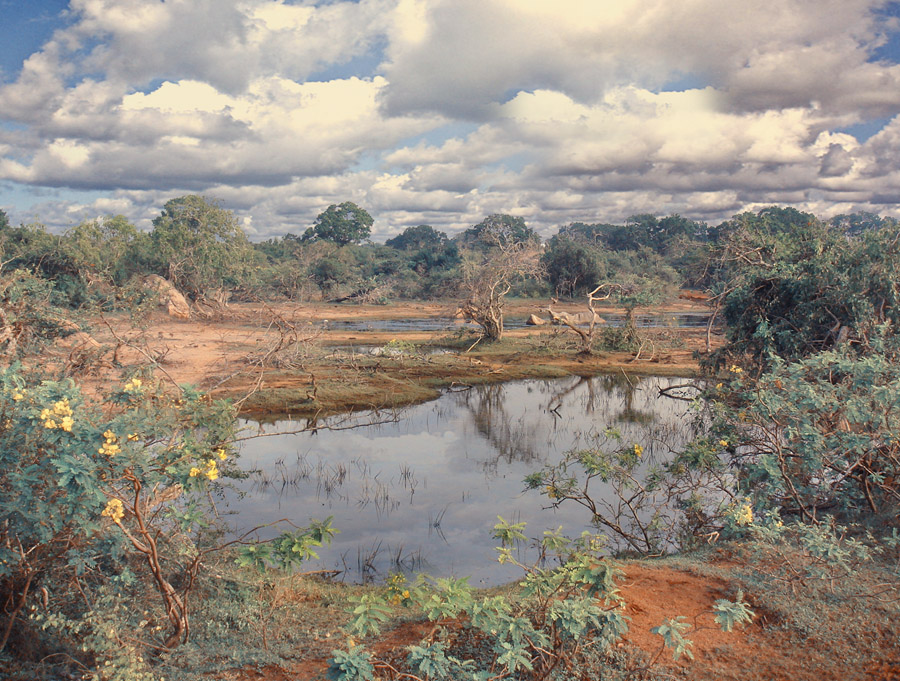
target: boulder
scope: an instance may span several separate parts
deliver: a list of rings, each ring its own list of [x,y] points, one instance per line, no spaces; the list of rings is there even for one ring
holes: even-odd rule
[[[553,324],[566,323],[576,325],[587,325],[592,323],[599,324],[605,323],[605,320],[595,313],[587,312],[580,312],[575,314],[564,312],[553,312]]]
[[[181,319],[189,319],[191,315],[189,305],[187,301],[171,282],[155,274],[145,275],[142,283],[144,288],[157,292],[159,296],[158,301],[159,307],[165,307],[169,316]]]
[[[61,348],[74,351],[79,350],[87,350],[99,348],[100,344],[92,337],[88,334],[82,331],[76,331],[68,335],[61,337],[56,340],[56,345]]]
[[[64,335],[61,335],[56,338],[55,343],[58,347],[73,350],[83,350],[97,348],[101,345],[91,336],[87,333],[81,330],[79,326],[73,322],[66,320],[60,323],[61,330],[68,332]]]
[[[532,313],[526,321],[526,325],[535,326],[546,325],[547,321],[540,317]]]

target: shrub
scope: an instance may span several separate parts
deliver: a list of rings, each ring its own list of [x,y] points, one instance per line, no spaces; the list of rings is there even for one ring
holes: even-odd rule
[[[245,542],[247,535],[224,543],[211,504],[222,479],[241,475],[230,444],[235,436],[235,411],[228,402],[210,400],[190,388],[169,394],[147,378],[135,375],[100,398],[84,396],[72,379],[36,382],[15,366],[0,373],[0,566],[0,601],[4,605],[0,628],[0,651],[20,631],[38,624],[82,651],[83,665],[118,668],[149,656],[148,651],[175,648],[189,637],[191,604],[207,556],[232,544],[240,544],[239,562],[260,567],[272,562],[288,568],[313,555],[313,548],[329,540],[333,532],[328,521],[285,533],[268,544]],[[160,606],[145,615],[132,605],[138,601],[151,606],[153,597]],[[121,670],[122,678],[140,678],[137,670]],[[100,678],[116,678],[109,668]]]

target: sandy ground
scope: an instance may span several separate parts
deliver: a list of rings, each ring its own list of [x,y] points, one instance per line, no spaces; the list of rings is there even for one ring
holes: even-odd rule
[[[625,575],[619,586],[629,620],[629,632],[616,644],[619,651],[630,649],[633,661],[632,679],[690,679],[694,681],[842,681],[854,680],[895,681],[900,678],[900,662],[886,658],[873,651],[871,663],[865,667],[849,666],[829,648],[818,646],[814,640],[803,641],[767,624],[766,613],[758,609],[752,622],[725,633],[717,623],[711,611],[717,599],[735,597],[728,583],[728,560],[725,556],[718,565],[724,577],[719,578],[645,561],[630,562],[623,565]],[[276,666],[238,669],[220,678],[232,681],[279,681],[326,678],[328,663],[326,658],[311,656],[283,668]],[[381,659],[403,658],[409,645],[416,645],[434,629],[434,623],[419,620],[402,622],[365,643]],[[685,655],[674,661],[671,650],[663,648],[662,638],[650,630],[666,621],[680,615],[691,626],[686,635],[691,642],[692,659]],[[448,620],[440,623],[452,639],[462,628],[462,621]],[[645,670],[648,662],[657,665],[652,675]]]
[[[580,353],[576,335],[560,327],[538,326],[507,330],[502,344],[477,343],[469,352],[465,351],[477,338],[474,326],[457,324],[459,331],[350,331],[333,328],[341,320],[369,321],[426,318],[451,325],[456,308],[452,303],[405,302],[383,306],[315,303],[232,304],[220,318],[180,320],[155,312],[138,327],[124,314],[96,321],[92,333],[100,348],[69,343],[59,351],[71,362],[87,349],[101,356],[101,371],[85,372],[84,381],[101,383],[117,371],[133,371],[153,361],[160,380],[197,386],[215,396],[241,400],[245,412],[312,414],[352,409],[390,407],[435,397],[440,388],[451,384],[623,371],[630,374],[693,375],[698,369],[693,353],[706,347],[705,329],[672,329],[646,330],[645,335],[653,340],[636,360],[634,353]],[[349,345],[381,347],[392,341],[453,347],[439,356],[413,350],[398,357],[366,357],[346,352]],[[519,300],[507,303],[506,318],[525,318],[532,313],[548,319],[547,301]],[[680,300],[650,310],[654,313],[708,312],[703,303]],[[555,310],[582,312],[584,304],[571,303],[554,306]],[[622,312],[614,308],[597,309],[601,315]],[[289,346],[282,346],[285,340],[297,341]]]

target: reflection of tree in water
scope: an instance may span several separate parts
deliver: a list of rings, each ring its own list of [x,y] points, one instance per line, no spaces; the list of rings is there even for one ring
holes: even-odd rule
[[[486,441],[492,453],[479,464],[488,476],[498,475],[500,464],[522,463],[538,466],[544,463],[557,438],[573,437],[585,447],[595,446],[607,426],[621,431],[624,438],[641,444],[651,454],[663,454],[681,449],[690,437],[692,420],[670,411],[667,400],[656,399],[659,385],[653,380],[619,375],[576,377],[563,381],[529,382],[528,393],[536,392],[544,396],[537,400],[519,397],[515,387],[499,384],[474,387],[457,395],[457,405],[468,412],[475,433]]]
[[[598,433],[609,427],[614,427],[641,444],[651,454],[678,451],[695,435],[693,418],[681,414],[665,413],[671,410],[672,401],[659,396],[659,379],[629,376],[621,373],[585,377],[555,392],[549,401],[548,411],[560,418],[564,406],[575,407],[579,412],[595,417],[593,440],[597,441]],[[566,405],[566,398],[571,397],[575,400],[574,404]],[[595,446],[597,442],[590,442],[588,446]]]
[[[600,376],[580,377],[570,385],[554,392],[548,402],[547,411],[558,416],[566,398],[579,392],[579,408],[586,414],[592,415],[598,412],[605,412],[610,404],[622,403],[623,407],[618,413],[612,416],[612,420],[641,424],[651,423],[656,415],[651,411],[642,411],[635,408],[635,398],[641,382],[641,378],[631,378],[623,374],[609,374]],[[606,414],[607,420],[611,416]]]
[[[526,420],[527,413],[523,413],[519,418],[513,420],[506,408],[508,397],[506,387],[500,384],[473,387],[464,393],[462,403],[470,412],[475,430],[492,446],[495,456],[482,464],[487,474],[496,473],[498,465],[501,461],[507,463],[519,462],[536,464],[542,462],[546,455],[546,441],[541,448],[539,436],[542,430],[538,419]]]
[[[559,409],[563,404],[565,398],[574,393],[584,386],[587,390],[587,394],[584,400],[584,410],[586,414],[590,414],[594,413],[596,398],[594,387],[594,381],[593,377],[577,377],[577,379],[569,386],[554,392],[548,402],[547,411],[558,416]]]
[[[656,418],[656,414],[652,411],[642,411],[635,407],[635,400],[643,380],[639,378],[632,378],[623,373],[605,376],[601,377],[604,389],[608,395],[615,391],[622,395],[622,408],[616,417],[617,421],[646,425],[652,423]]]

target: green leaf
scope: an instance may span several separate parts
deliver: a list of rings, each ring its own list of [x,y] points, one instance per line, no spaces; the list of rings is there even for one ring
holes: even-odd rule
[[[737,594],[736,601],[732,602],[725,599],[718,599],[715,603],[713,607],[716,622],[721,626],[723,631],[728,632],[732,631],[736,624],[749,623],[754,615],[753,611],[749,608],[749,604],[743,601],[743,594],[740,590]]]

